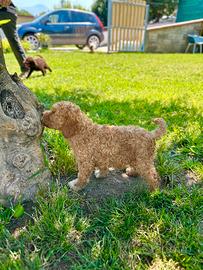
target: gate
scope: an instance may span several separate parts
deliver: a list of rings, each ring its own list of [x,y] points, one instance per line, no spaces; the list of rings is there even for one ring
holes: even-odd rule
[[[115,52],[122,51],[131,52],[140,51],[144,51],[145,35],[147,24],[148,19],[149,7],[144,0],[109,0],[108,3],[108,52]]]

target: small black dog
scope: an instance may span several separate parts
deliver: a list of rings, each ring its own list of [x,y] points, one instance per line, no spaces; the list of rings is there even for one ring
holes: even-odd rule
[[[51,68],[48,65],[45,60],[42,56],[36,56],[38,57],[33,58],[35,57],[28,57],[24,60],[24,64],[25,68],[26,68],[30,71],[29,72],[27,76],[27,78],[29,78],[33,71],[41,71],[44,77],[46,73],[46,69],[47,69],[51,72],[52,72]]]
[[[89,47],[90,51],[90,53],[94,53],[95,49],[95,46],[94,45],[90,45]]]

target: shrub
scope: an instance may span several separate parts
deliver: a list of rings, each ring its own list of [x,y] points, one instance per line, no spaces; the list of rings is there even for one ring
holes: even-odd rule
[[[12,50],[9,43],[7,39],[3,39],[2,42],[3,47],[3,51],[4,53],[8,53],[12,52]],[[23,40],[22,39],[21,43],[26,53],[30,48],[30,46],[28,42]]]
[[[51,41],[50,37],[48,35],[40,33],[39,35],[38,33],[38,38],[40,43],[40,47],[43,49],[48,49],[50,47]]]
[[[22,40],[21,43],[25,51],[26,52],[30,50],[30,45],[28,41]]]

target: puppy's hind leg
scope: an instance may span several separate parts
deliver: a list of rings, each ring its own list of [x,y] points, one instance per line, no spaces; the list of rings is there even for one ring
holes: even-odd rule
[[[88,164],[87,162],[82,163],[78,164],[79,173],[78,174],[78,178],[68,183],[69,187],[73,190],[75,191],[79,191],[80,189],[84,188],[89,181],[89,178],[94,168],[92,164]]]
[[[95,177],[98,178],[105,178],[107,176],[108,172],[108,168],[104,167],[100,167],[96,170],[95,171]]]
[[[136,170],[132,167],[127,167],[126,170],[126,175],[130,177],[133,176],[137,176],[138,174]]]
[[[46,74],[46,69],[42,69],[41,71],[44,77]]]
[[[144,178],[147,182],[149,186],[150,190],[151,191],[156,190],[154,189],[159,188],[160,184],[160,179],[158,174],[154,166],[154,164],[150,164],[144,163],[146,164],[142,164],[142,166],[136,168],[136,169],[140,176]]]
[[[52,70],[47,64],[45,68],[49,70],[51,73],[52,71]]]

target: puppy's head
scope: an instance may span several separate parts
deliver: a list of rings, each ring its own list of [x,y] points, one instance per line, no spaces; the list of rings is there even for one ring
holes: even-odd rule
[[[52,106],[51,110],[45,111],[44,112],[42,118],[42,122],[46,127],[56,129],[62,132],[65,137],[69,138],[75,135],[77,131],[81,113],[79,107],[74,104],[70,102],[67,102],[64,101],[56,103]]]
[[[24,67],[28,69],[36,64],[35,63],[35,62],[33,57],[30,56],[26,58],[23,63],[24,63]]]

